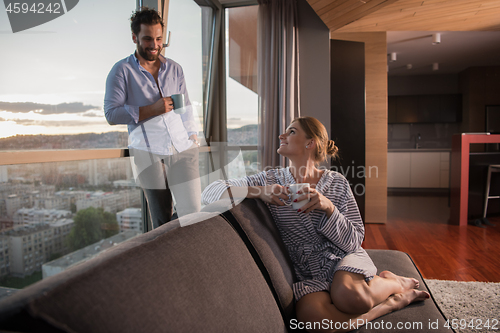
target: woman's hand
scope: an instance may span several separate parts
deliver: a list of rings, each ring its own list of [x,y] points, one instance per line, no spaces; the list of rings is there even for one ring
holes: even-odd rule
[[[284,206],[286,201],[289,199],[288,192],[289,194],[288,188],[277,184],[272,185],[256,187],[251,190],[254,191],[254,195],[259,198],[263,201],[268,203],[277,205]]]
[[[300,190],[297,194],[303,194],[293,201],[301,201],[310,198],[310,201],[299,209],[298,212],[304,213],[308,213],[313,210],[317,209],[325,211],[326,214],[329,218],[333,213],[335,207],[331,201],[315,189],[310,187],[305,187]]]

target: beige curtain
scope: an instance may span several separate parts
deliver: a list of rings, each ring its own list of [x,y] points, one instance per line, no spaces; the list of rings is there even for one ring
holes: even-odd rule
[[[261,159],[261,165],[263,169],[270,167],[285,166],[285,159],[275,152],[279,147],[278,135],[282,134],[293,119],[300,116],[299,101],[299,87],[297,9],[296,0],[259,0],[258,30],[258,67],[259,118],[260,130],[259,147]]]

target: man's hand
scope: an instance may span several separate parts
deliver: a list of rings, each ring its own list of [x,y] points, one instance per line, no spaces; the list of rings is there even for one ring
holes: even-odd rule
[[[139,121],[145,120],[151,117],[160,115],[171,111],[174,109],[173,102],[171,97],[165,97],[160,99],[152,105],[144,106],[139,108]]]
[[[165,111],[161,113],[166,113],[172,111],[174,108],[173,101],[171,97],[169,96],[170,97],[165,97],[158,101],[163,101],[164,108],[163,106],[163,109]]]
[[[200,145],[200,143],[198,139],[196,134],[193,134],[188,138],[192,141],[197,144],[198,148]]]

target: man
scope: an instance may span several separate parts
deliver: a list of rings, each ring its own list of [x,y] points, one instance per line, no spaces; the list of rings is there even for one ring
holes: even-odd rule
[[[199,210],[201,205],[200,199],[201,191],[198,169],[198,149],[197,126],[187,92],[183,71],[180,65],[160,54],[163,47],[163,21],[157,11],[145,7],[133,14],[131,18],[132,39],[136,46],[136,51],[128,57],[116,63],[107,76],[104,106],[105,116],[110,124],[128,124],[129,148],[134,160],[139,180],[149,206],[153,229],[171,220],[173,207],[172,192],[176,200],[177,215],[181,216]],[[174,107],[171,95],[184,93],[186,110],[182,115],[172,112]]]

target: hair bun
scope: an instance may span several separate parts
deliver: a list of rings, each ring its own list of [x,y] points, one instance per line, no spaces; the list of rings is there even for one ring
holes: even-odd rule
[[[329,155],[336,156],[338,151],[338,147],[336,146],[334,141],[329,139],[327,149],[327,154]]]

